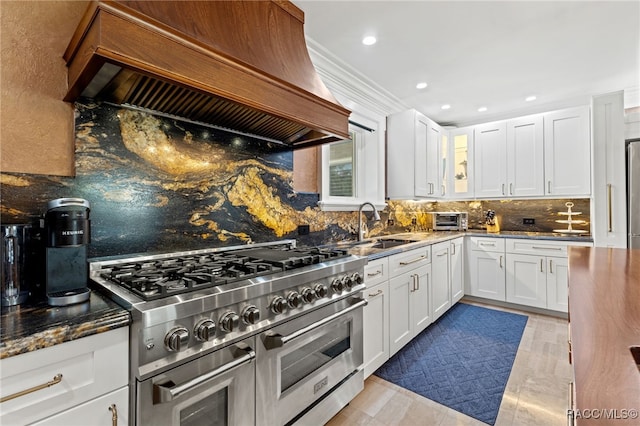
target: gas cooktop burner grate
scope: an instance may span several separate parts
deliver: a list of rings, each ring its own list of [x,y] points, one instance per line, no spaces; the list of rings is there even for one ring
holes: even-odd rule
[[[141,261],[124,261],[120,264],[105,266],[99,275],[108,281],[119,285],[133,292],[144,300],[148,301],[197,290],[302,267],[348,256],[347,250],[314,248],[304,249],[291,249],[287,250],[264,247],[194,255],[178,255],[162,259]]]

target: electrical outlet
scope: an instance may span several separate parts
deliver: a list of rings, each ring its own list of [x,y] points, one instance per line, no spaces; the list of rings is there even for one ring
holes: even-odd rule
[[[394,222],[395,223],[393,219],[388,219],[387,222],[387,226],[394,226]]]
[[[416,225],[417,223],[417,218],[412,218],[411,223],[413,224],[411,225]]]
[[[299,225],[298,228],[298,235],[308,235],[310,232],[310,226],[308,225]]]
[[[534,225],[535,223],[535,219],[533,218],[523,218],[523,224],[526,225]]]

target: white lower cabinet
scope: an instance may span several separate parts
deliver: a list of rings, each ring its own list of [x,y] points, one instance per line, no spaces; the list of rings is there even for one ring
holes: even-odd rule
[[[3,359],[1,363],[0,375],[2,386],[1,392],[3,398],[20,393],[22,395],[3,402],[0,414],[0,424],[5,425],[45,424],[66,425],[91,425],[112,424],[112,412],[108,409],[114,404],[117,411],[120,425],[128,425],[128,365],[129,355],[128,344],[129,338],[128,326],[67,342],[50,347]],[[35,390],[31,389],[53,381],[51,386]]]
[[[590,242],[541,241],[518,239],[508,239],[506,247],[507,268],[506,279],[506,301],[523,305],[547,309],[562,312],[568,312],[568,246],[574,245],[581,246],[593,246]]]
[[[513,303],[542,308],[546,308],[547,293],[546,260],[545,256],[534,256],[508,253],[507,257],[506,278],[506,301]]]
[[[548,257],[547,260],[547,308],[555,311],[568,312],[568,257]]]
[[[465,277],[464,273],[465,269],[464,254],[464,236],[450,241],[450,270],[451,292],[451,304],[453,305],[461,299],[464,295],[464,281]]]
[[[469,237],[467,246],[468,272],[466,281],[467,285],[466,293],[472,296],[480,297],[500,301],[505,301],[505,252],[504,239],[491,237]]]
[[[390,336],[390,356],[394,354],[431,323],[430,306],[430,283],[431,265],[427,264],[409,272],[390,279],[390,324],[389,328]]]
[[[389,359],[389,301],[388,258],[382,258],[371,262],[365,266],[365,283],[367,287],[364,292],[364,296],[368,303],[364,308],[363,319],[363,332],[364,344],[363,348],[364,368],[364,374],[367,378]]]
[[[389,323],[389,355],[391,356],[423,330],[432,322],[431,309],[431,247],[429,246],[390,256],[389,261],[390,278],[389,283],[389,306],[390,310]]]
[[[451,291],[450,268],[450,243],[448,241],[432,245],[432,294],[433,320],[437,319],[451,307]]]

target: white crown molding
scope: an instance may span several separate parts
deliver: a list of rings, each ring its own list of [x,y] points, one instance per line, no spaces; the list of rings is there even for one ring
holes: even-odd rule
[[[338,92],[353,101],[379,114],[386,116],[392,113],[406,110],[410,108],[396,97],[352,67],[334,55],[324,47],[307,36],[306,41],[308,50],[313,64],[323,81],[335,96]]]

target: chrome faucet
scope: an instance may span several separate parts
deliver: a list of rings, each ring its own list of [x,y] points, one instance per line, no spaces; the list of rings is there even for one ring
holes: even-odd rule
[[[378,221],[380,220],[380,216],[375,206],[370,202],[365,202],[360,205],[358,212],[358,241],[362,241],[364,238],[364,233],[365,233],[363,228],[362,215],[363,208],[365,205],[369,205],[372,207],[374,215],[374,220]]]

